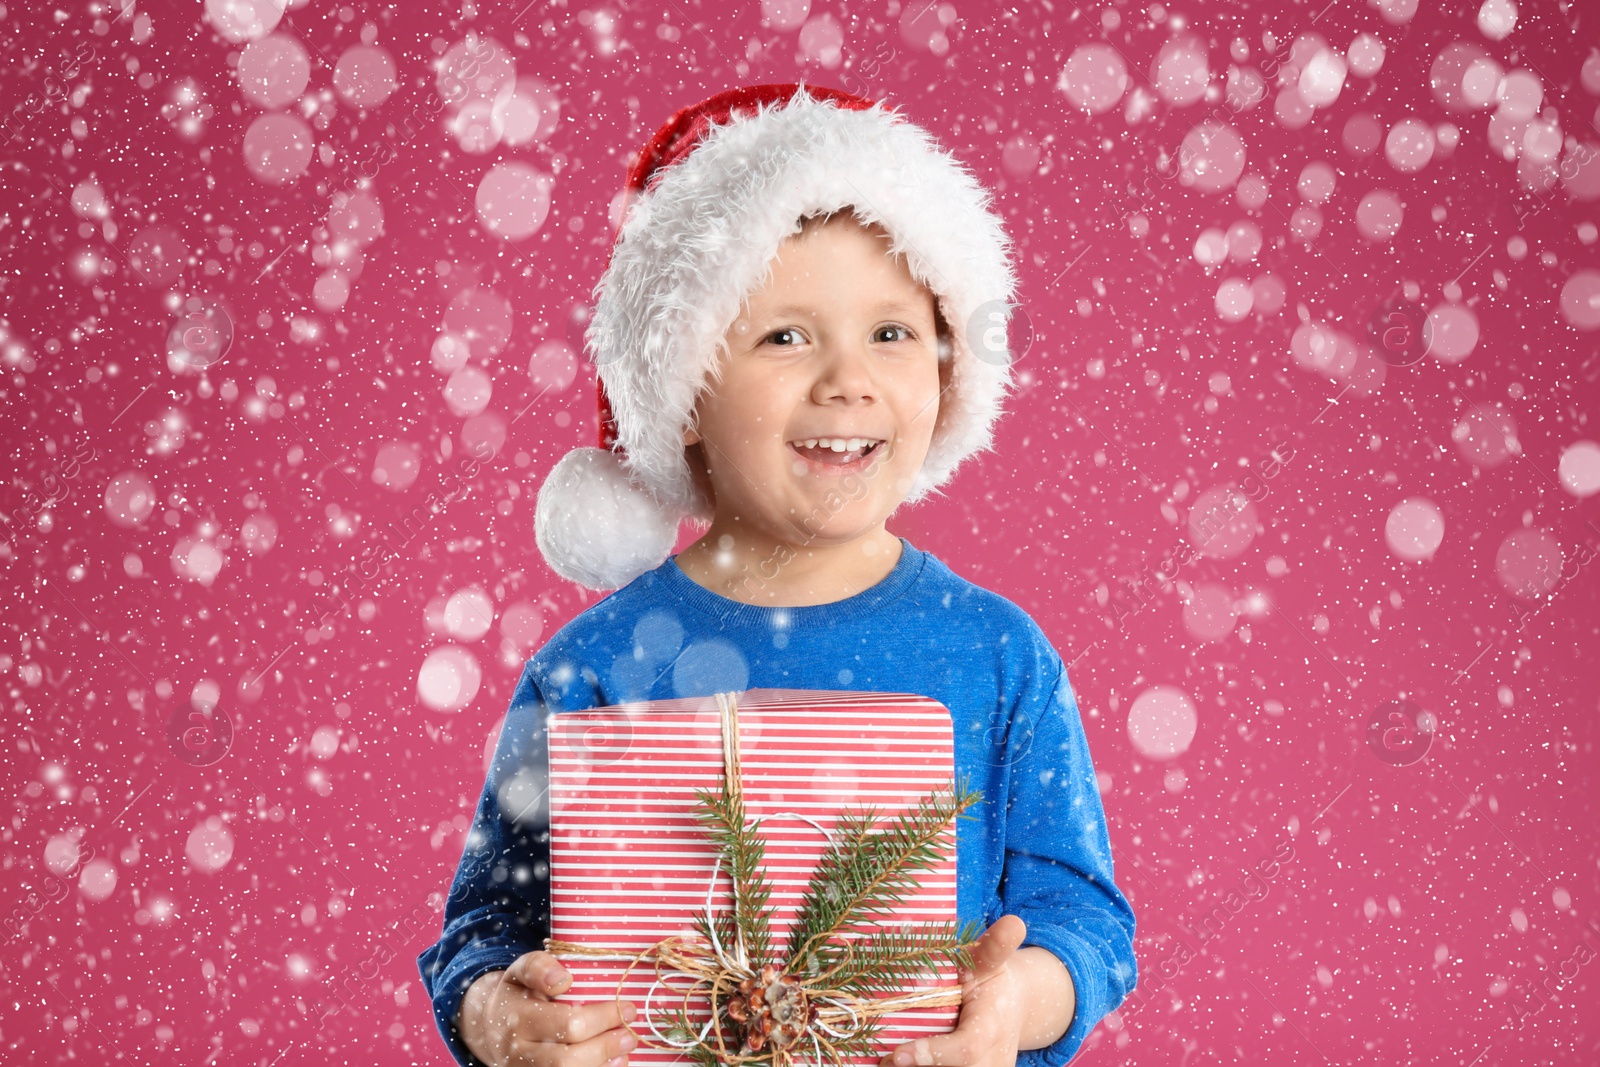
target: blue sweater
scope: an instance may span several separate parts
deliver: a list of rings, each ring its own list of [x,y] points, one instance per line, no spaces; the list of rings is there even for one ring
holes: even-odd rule
[[[477,978],[543,946],[549,920],[547,774],[544,713],[764,687],[913,693],[939,700],[953,713],[956,773],[984,796],[957,824],[957,912],[962,923],[1016,913],[1028,925],[1024,945],[1040,945],[1062,960],[1076,989],[1076,1016],[1067,1032],[1048,1048],[1020,1052],[1020,1067],[1067,1064],[1099,1019],[1119,1005],[1135,984],[1134,914],[1115,882],[1108,832],[1077,704],[1059,655],[1028,614],[1012,602],[956,576],[945,564],[901,538],[902,557],[883,581],[848,599],[811,607],[757,607],[722,597],[690,580],[672,558],[586,609],[552,637],[526,664],[513,698],[445,909],[442,938],[419,956],[419,968],[445,1042],[459,1064],[477,1066],[452,1024],[467,987]]]

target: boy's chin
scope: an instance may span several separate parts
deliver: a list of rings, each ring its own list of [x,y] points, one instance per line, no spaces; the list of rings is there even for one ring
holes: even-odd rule
[[[791,552],[805,554],[821,552],[839,552],[851,558],[868,558],[879,553],[877,546],[882,528],[881,524],[871,528],[864,528],[856,532],[822,532],[811,534],[797,531],[784,539]]]
[[[879,508],[869,509],[863,506],[857,509],[848,509],[836,514],[824,514],[823,509],[813,509],[809,516],[798,515],[789,536],[795,541],[815,545],[840,545],[871,541],[882,536],[885,530],[887,515]]]

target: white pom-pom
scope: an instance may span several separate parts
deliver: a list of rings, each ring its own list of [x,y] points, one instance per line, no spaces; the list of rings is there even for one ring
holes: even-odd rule
[[[569,451],[552,470],[538,493],[535,517],[536,542],[550,567],[562,577],[595,591],[618,589],[665,561],[678,537],[678,520],[649,493],[632,481],[616,452],[595,448],[579,448]]]

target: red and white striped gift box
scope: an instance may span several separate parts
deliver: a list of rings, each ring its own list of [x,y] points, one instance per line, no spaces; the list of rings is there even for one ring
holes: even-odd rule
[[[717,872],[711,907],[719,914],[732,907],[726,864],[716,869],[717,850],[694,815],[696,789],[720,792],[724,770],[722,714],[716,697],[630,703],[551,715],[548,732],[552,939],[638,952],[671,935],[695,936],[694,915],[704,913],[714,868]],[[773,951],[781,953],[827,838],[804,817],[832,832],[842,810],[872,806],[882,824],[954,782],[951,713],[939,702],[919,695],[752,688],[736,695],[743,800],[748,818],[762,820]],[[895,914],[895,922],[956,921],[956,831],[953,822],[942,839],[938,864],[918,877]],[[657,986],[646,1014],[646,997],[657,977],[654,960],[644,960],[622,981],[621,995],[641,1008],[633,1028],[654,1043],[649,1016],[664,1036],[691,980],[680,975]],[[878,1055],[851,1060],[867,1067],[900,1042],[951,1031],[959,1018],[959,1004],[901,1009],[882,1016]],[[563,956],[574,982],[561,1001],[596,1001],[615,997],[627,961]],[[635,1065],[691,1063],[683,1053],[642,1044],[628,1058]],[[957,984],[955,968],[941,961],[937,978],[923,974],[902,993]],[[696,997],[690,1018],[705,1022],[704,997]],[[797,1063],[813,1059],[808,1043]]]

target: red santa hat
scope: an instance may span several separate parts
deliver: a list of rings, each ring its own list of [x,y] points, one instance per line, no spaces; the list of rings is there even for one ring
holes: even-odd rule
[[[944,484],[967,456],[992,448],[992,428],[1013,381],[1005,334],[1016,286],[1010,244],[986,190],[923,129],[882,104],[844,91],[800,84],[771,84],[729,90],[676,113],[653,135],[629,170],[619,234],[595,291],[596,305],[585,339],[598,376],[599,448],[574,448],[557,463],[537,494],[536,543],[555,573],[595,591],[617,589],[664,562],[676,543],[682,519],[711,521],[711,504],[692,478],[683,441],[699,393],[722,354],[723,337],[747,298],[762,282],[782,240],[800,231],[802,217],[844,210],[882,227],[916,279],[933,293],[950,334],[947,358],[954,360],[929,453],[904,503],[916,503]]]

